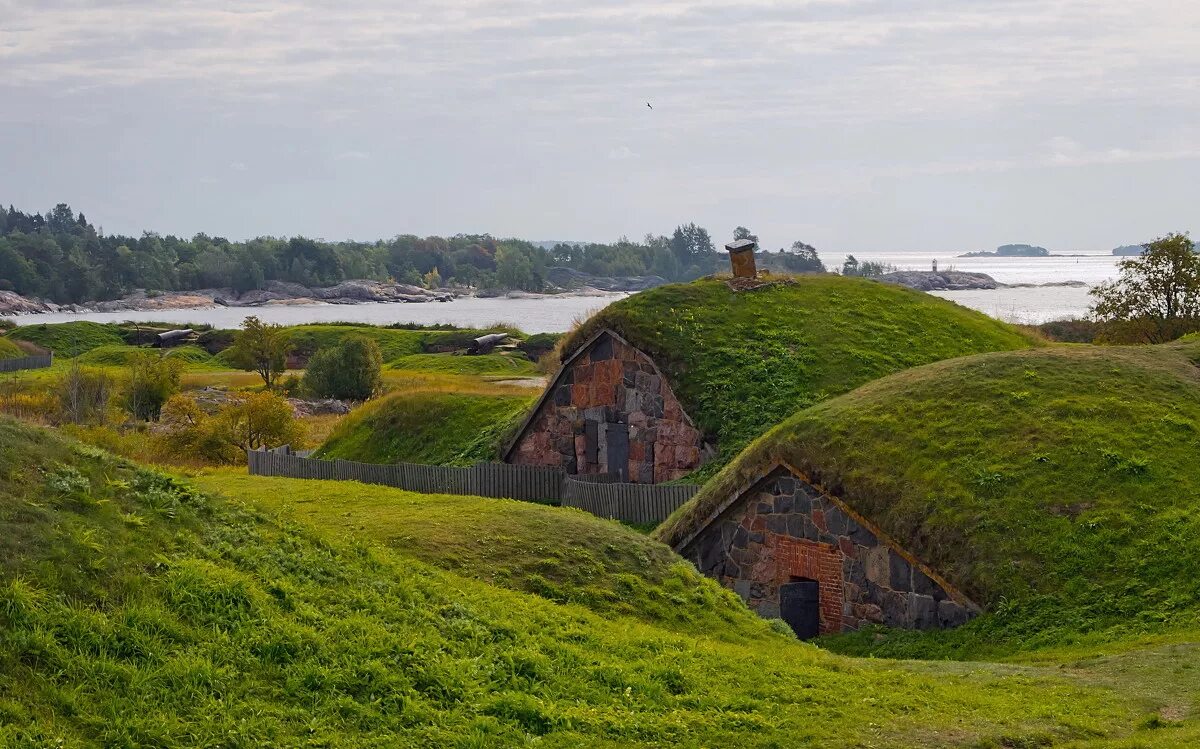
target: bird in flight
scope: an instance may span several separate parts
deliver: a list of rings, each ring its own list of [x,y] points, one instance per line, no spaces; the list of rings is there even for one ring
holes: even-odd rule
[[[647,101],[646,105],[649,109],[653,110],[653,109],[652,105],[648,102]]]

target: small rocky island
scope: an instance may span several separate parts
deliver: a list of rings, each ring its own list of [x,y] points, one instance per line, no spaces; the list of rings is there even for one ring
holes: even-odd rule
[[[987,274],[974,272],[948,271],[897,271],[878,276],[878,280],[924,291],[969,290],[988,290],[1000,288],[1004,286]]]
[[[983,251],[971,252],[958,256],[963,258],[976,257],[1047,257],[1051,255],[1050,251],[1046,248],[1027,244],[1008,244],[999,246],[995,251]]]

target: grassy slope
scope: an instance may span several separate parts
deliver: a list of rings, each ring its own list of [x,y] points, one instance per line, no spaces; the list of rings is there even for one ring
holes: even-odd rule
[[[69,323],[32,325],[19,327],[9,333],[9,337],[30,342],[52,351],[58,356],[75,356],[102,346],[124,344],[123,340],[114,326],[91,322],[82,321]]]
[[[279,521],[235,502],[204,495],[42,432],[0,420],[0,744],[21,746],[509,746],[540,738],[541,746],[646,745],[828,746],[1047,745],[1051,740],[1122,733],[1140,714],[1108,691],[1038,676],[1003,677],[986,668],[915,675],[889,662],[853,662],[768,633],[740,643],[725,643],[540,600],[440,571],[371,543],[347,543]]]
[[[630,616],[696,633],[716,633],[731,640],[762,635],[764,622],[745,608],[735,596],[710,584],[664,545],[618,524],[579,511],[524,502],[464,496],[428,495],[350,482],[314,481],[216,473],[193,479],[204,490],[246,500],[280,515],[329,532],[338,538],[368,538],[385,543],[396,552],[463,575],[564,603],[578,603],[600,614]]]
[[[187,345],[163,350],[147,347],[132,346],[123,344],[108,344],[91,349],[75,358],[80,364],[91,366],[126,367],[133,361],[135,356],[151,353],[155,354],[164,353],[166,357],[182,360],[189,370],[220,369],[221,365],[203,349],[194,345]]]
[[[744,478],[775,457],[785,458],[837,493],[986,606],[994,613],[954,632],[934,635],[896,633],[882,642],[870,635],[848,639],[839,646],[890,654],[985,654],[1200,625],[1200,471],[1196,459],[1200,442],[1200,345],[1186,343],[1134,348],[1065,347],[970,357],[897,374],[796,415],[759,441],[659,530],[659,537],[672,540]]]
[[[334,345],[347,335],[352,334],[364,335],[376,341],[380,348],[384,363],[389,364],[400,358],[424,353],[428,347],[443,344],[464,347],[471,339],[493,331],[462,329],[457,330],[409,329],[388,328],[366,325],[332,324],[310,324],[290,327],[291,338],[294,348],[311,353],[318,349]]]
[[[512,356],[496,354],[490,354],[475,356],[457,356],[442,354],[414,354],[394,359],[388,363],[393,369],[489,376],[531,377],[539,374],[534,363],[522,355]]]
[[[799,276],[795,283],[735,294],[723,281],[712,279],[657,288],[617,302],[597,313],[564,341],[564,351],[570,352],[601,328],[610,327],[651,355],[669,376],[684,407],[705,431],[718,437],[721,456],[702,476],[733,457],[745,444],[799,409],[899,370],[947,358],[988,351],[1018,349],[1031,345],[1031,339],[1011,326],[928,294],[866,280],[831,276]]]
[[[500,431],[520,417],[532,400],[528,395],[463,392],[435,392],[403,389],[361,406],[342,420],[315,457],[377,463],[409,462],[437,464],[469,464],[494,458],[501,436]]]
[[[29,355],[14,343],[5,337],[0,337],[0,359],[11,358],[19,358]]]

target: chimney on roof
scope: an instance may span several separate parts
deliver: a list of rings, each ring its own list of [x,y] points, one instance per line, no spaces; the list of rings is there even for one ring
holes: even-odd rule
[[[756,278],[757,274],[754,253],[757,244],[751,239],[739,239],[725,245],[725,249],[729,252],[733,276],[737,278]]]

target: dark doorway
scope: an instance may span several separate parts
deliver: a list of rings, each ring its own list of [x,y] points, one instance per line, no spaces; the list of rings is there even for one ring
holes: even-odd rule
[[[782,585],[779,590],[781,618],[792,628],[798,638],[805,640],[816,637],[820,632],[820,609],[819,582],[803,578],[792,578],[792,582]]]

